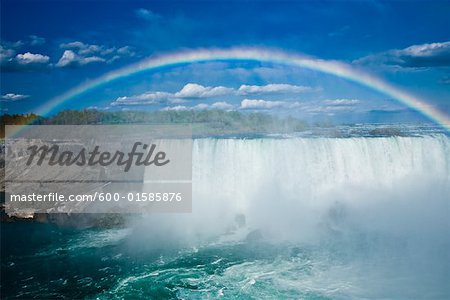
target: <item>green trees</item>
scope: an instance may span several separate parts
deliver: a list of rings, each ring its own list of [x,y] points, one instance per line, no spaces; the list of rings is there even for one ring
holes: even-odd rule
[[[267,114],[261,113],[245,113],[237,111],[209,110],[162,111],[125,111],[107,112],[90,109],[80,110],[64,110],[51,117],[45,118],[39,116],[35,114],[17,115],[2,115],[0,120],[2,131],[2,137],[4,134],[4,125],[41,124],[64,125],[81,125],[112,124],[174,124],[185,123],[194,124],[194,134],[204,135],[213,134],[254,133],[281,132],[291,132],[304,130],[309,126],[304,122],[294,117],[281,118]]]
[[[10,114],[0,115],[0,138],[4,138],[5,134],[5,124],[12,125],[16,125],[37,124],[41,124],[43,123],[45,119],[33,113],[28,113],[30,114]]]

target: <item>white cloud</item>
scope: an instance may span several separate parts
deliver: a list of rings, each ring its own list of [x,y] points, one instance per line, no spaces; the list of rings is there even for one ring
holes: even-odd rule
[[[185,106],[181,105],[175,106],[170,107],[170,106],[164,108],[161,110],[174,110],[178,111],[185,110],[205,110],[209,109],[226,110],[231,110],[235,108],[235,106],[226,102],[216,102],[212,104],[202,103],[200,103],[194,106]]]
[[[187,83],[180,91],[173,93],[159,91],[155,92],[148,92],[138,95],[118,97],[111,105],[115,106],[134,105],[151,105],[168,103],[173,104],[179,104],[189,102],[189,99],[197,99],[212,98],[232,94],[236,91],[234,89],[221,86],[215,87],[207,87],[197,84]],[[215,102],[213,108],[222,109],[230,109],[226,102]]]
[[[40,54],[35,54],[28,52],[27,53],[21,54],[17,54],[16,59],[17,62],[22,65],[33,64],[46,64],[48,63],[50,59],[49,56],[44,55]]]
[[[282,92],[297,93],[313,90],[311,87],[291,85],[289,84],[270,84],[262,86],[257,86],[243,85],[238,89],[221,86],[205,86],[194,83],[188,83],[180,90],[174,93],[164,92],[149,92],[138,95],[118,97],[111,105],[115,106],[134,105],[149,105],[169,103],[172,104],[181,104],[196,99],[202,99],[229,96],[235,97],[240,95],[257,93],[261,94],[266,93],[278,93]],[[248,109],[285,107],[283,108],[298,108],[301,104],[295,101],[272,101],[264,100],[244,99],[241,104],[241,108]],[[199,104],[197,108],[206,109],[221,109],[228,110],[236,107],[224,101],[211,104]]]
[[[192,109],[203,110],[209,109],[226,110],[231,110],[235,108],[235,106],[229,103],[225,102],[216,102],[212,104],[202,103],[195,105],[197,106],[192,107]]]
[[[234,108],[234,106],[233,105],[226,102],[214,102],[210,107],[214,109],[226,110],[230,110]]]
[[[79,52],[77,52],[81,55],[90,55],[100,53],[104,54],[108,54],[112,52],[113,51],[112,47],[111,49],[104,49],[103,51],[103,48],[97,45],[88,45],[87,47],[83,49],[79,49]]]
[[[132,48],[128,46],[125,46],[117,49],[117,54],[121,55],[122,56],[129,56],[131,57],[135,55],[135,53],[132,49]]]
[[[269,84],[261,86],[253,85],[241,85],[238,91],[242,94],[251,94],[272,93],[299,93],[308,92],[314,90],[310,87],[306,86],[302,86],[287,84]]]
[[[135,55],[135,52],[133,52],[131,47],[127,46],[121,47],[117,49],[116,47],[108,47],[103,45],[89,44],[84,43],[80,41],[72,41],[74,42],[64,43],[60,44],[60,48],[65,49],[63,54],[56,66],[60,67],[77,66],[82,66],[91,63],[95,62],[112,63],[124,57],[130,57]]]
[[[354,107],[352,106],[336,106],[331,105],[327,106],[313,106],[306,108],[306,111],[316,113],[322,112],[339,111],[350,111],[354,110]]]
[[[97,56],[93,56],[89,57],[85,57],[80,59],[80,64],[83,65],[95,62],[105,62],[105,59],[102,58]]]
[[[440,43],[435,43],[416,45],[410,46],[403,50],[399,50],[399,52],[404,54],[406,55],[427,57],[434,56],[439,53],[447,53],[450,49],[450,41],[446,42]]]
[[[181,111],[190,110],[190,108],[186,106],[176,106],[172,107],[166,107],[161,110],[168,111]]]
[[[211,106],[205,103],[201,103],[199,104],[195,105],[197,106],[192,107],[192,109],[200,110],[204,110],[209,108]]]
[[[403,49],[394,49],[379,53],[366,56],[354,61],[354,63],[361,64],[388,65],[409,68],[432,67],[450,66],[450,41],[445,42],[431,43],[417,45],[413,45]]]
[[[265,109],[284,108],[297,108],[301,106],[301,103],[297,102],[283,101],[273,101],[257,99],[245,99],[241,101],[241,105],[240,108],[243,109]]]
[[[328,104],[326,105],[341,106],[349,106],[358,104],[362,101],[355,99],[335,99],[331,100],[324,100],[324,103]]]
[[[8,93],[1,96],[2,101],[7,101],[9,102],[25,99],[31,96],[27,95],[17,94],[12,93]]]
[[[101,47],[97,45],[92,45],[86,44],[82,42],[78,41],[73,41],[75,42],[64,43],[60,44],[60,48],[65,49],[70,49],[88,52],[90,53],[95,52],[99,52],[101,51]]]
[[[56,66],[60,67],[64,67],[69,65],[74,61],[76,60],[76,55],[73,51],[69,50],[66,50],[61,57],[56,65]]]
[[[183,89],[174,95],[181,98],[201,98],[222,96],[229,95],[243,95],[252,94],[275,93],[301,93],[315,90],[313,88],[306,86],[302,86],[287,84],[270,84],[261,86],[253,85],[242,85],[237,89],[221,86],[214,87],[208,86],[203,86],[199,84],[192,83],[188,83],[182,88]]]
[[[105,59],[98,56],[94,56],[86,57],[80,56],[71,50],[65,50],[62,56],[56,65],[58,67],[79,66],[87,65],[88,64],[98,62],[105,62]]]
[[[138,95],[118,97],[115,101],[111,103],[112,106],[135,105],[153,105],[168,102],[175,103],[180,103],[179,99],[175,99],[174,102],[171,102],[170,98],[172,97],[172,93],[162,92],[149,92],[142,94]]]
[[[192,83],[188,83],[178,92],[174,94],[175,97],[182,98],[201,98],[214,97],[221,96],[234,93],[234,89],[221,86],[214,87],[204,86],[198,84]]]
[[[13,43],[3,42],[2,40],[2,45],[0,45],[0,66],[2,67],[2,71],[22,71],[37,70],[49,67],[49,56],[41,54],[36,54],[29,52],[16,54],[18,48],[22,47],[23,43],[20,41]]]

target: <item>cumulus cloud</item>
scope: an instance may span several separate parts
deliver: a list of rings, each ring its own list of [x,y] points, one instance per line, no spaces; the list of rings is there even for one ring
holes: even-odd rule
[[[19,94],[9,93],[8,93],[1,96],[2,101],[7,102],[17,101],[20,100],[25,99],[31,96],[27,95]]]
[[[259,94],[263,94],[267,93],[271,94],[276,93],[301,93],[311,91],[314,89],[310,87],[287,84],[282,84],[254,85],[242,85],[237,89],[221,86],[214,87],[206,86],[207,87],[197,84],[193,83],[189,83],[184,86],[182,90],[177,93],[176,92],[176,96],[182,98],[199,98],[214,97],[228,95],[236,95]]]
[[[121,56],[127,56],[131,57],[135,55],[135,53],[130,46],[125,46],[117,49],[116,53]]]
[[[380,53],[367,56],[354,61],[354,63],[361,64],[367,64],[388,65],[408,68],[439,67],[450,66],[450,41],[445,42],[429,43],[425,44],[415,45],[402,49],[395,49]]]
[[[245,99],[241,101],[241,105],[240,108],[243,109],[265,109],[284,108],[297,108],[301,106],[302,105],[298,102],[284,101],[273,101],[258,99]]]
[[[115,101],[110,104],[113,106],[136,105],[153,105],[160,104],[168,102],[171,102],[171,98],[173,94],[165,92],[150,92],[138,95],[118,97]],[[175,104],[178,101],[175,99]]]
[[[349,106],[359,104],[361,101],[357,99],[333,99],[331,100],[324,100],[323,102],[328,105],[337,106]]]
[[[32,51],[21,51],[19,50],[25,46],[30,46],[32,47],[41,45],[45,43],[45,39],[41,37],[34,35],[30,35],[25,41],[19,40],[15,42],[1,41],[0,44],[0,66],[2,67],[2,71],[18,71],[22,70],[26,71],[35,69],[39,69],[41,67],[47,67],[50,59],[47,55],[39,54],[32,53]]]
[[[244,94],[251,94],[272,93],[299,93],[308,92],[314,90],[310,87],[306,86],[302,86],[287,84],[269,84],[261,86],[255,85],[241,85],[239,89],[238,88],[239,93]]]
[[[74,67],[86,65],[92,63],[111,63],[121,58],[134,56],[135,54],[131,47],[127,46],[118,48],[114,47],[108,47],[104,45],[89,44],[78,41],[71,42],[59,44],[61,49],[65,49],[64,52],[56,65],[58,67]]]
[[[194,83],[188,83],[178,91],[173,93],[157,91],[158,92],[148,92],[137,95],[119,97],[110,104],[114,106],[137,105],[152,105],[168,103],[171,104],[181,104],[193,100],[215,98],[230,96],[237,97],[248,94],[283,93],[301,93],[312,90],[314,88],[303,86],[299,86],[287,84],[271,84],[259,86],[255,85],[241,85],[238,89],[234,88],[221,86],[205,86]],[[240,107],[244,109],[273,108],[277,107],[294,108],[301,106],[299,102],[285,101],[276,101],[260,100],[244,99],[244,105]],[[224,101],[211,104],[199,104],[205,109],[209,108],[216,109],[222,109],[226,110],[236,108],[232,105]]]
[[[27,71],[44,69],[50,66],[49,61],[50,57],[42,54],[36,54],[29,52],[24,53],[20,53],[14,56],[12,51],[7,51],[3,53],[2,52],[0,61],[1,63],[2,71]]]
[[[76,51],[78,55],[91,55],[96,54],[101,55],[105,55],[113,53],[113,52],[117,50],[113,47],[109,48],[105,46],[102,45],[88,44],[78,41],[74,41],[74,42],[60,44],[60,48],[65,49],[70,49]]]
[[[186,106],[178,105],[180,106],[166,107],[161,110],[166,111],[183,111],[193,109],[191,108]]]
[[[60,67],[64,67],[69,65],[74,61],[76,60],[76,56],[74,52],[70,50],[66,50],[56,65],[56,66]]]
[[[192,109],[197,110],[215,109],[218,110],[231,110],[235,109],[235,106],[227,102],[222,101],[220,102],[216,102],[211,104],[203,103],[198,104],[192,107]]]
[[[74,51],[70,50],[65,50],[62,56],[56,65],[58,67],[80,66],[86,65],[92,63],[99,62],[103,62],[106,60],[98,56],[94,56],[84,57],[77,54]]]
[[[206,86],[206,87],[198,84],[192,83],[187,83],[179,92],[175,93],[175,97],[184,98],[201,98],[214,97],[221,96],[234,93],[234,89],[221,86],[214,87]]]
[[[194,106],[183,106],[185,105],[169,106],[165,107],[161,110],[169,111],[172,110],[176,111],[195,110],[206,110],[210,109],[225,110],[232,110],[236,108],[235,106],[229,103],[225,102],[217,102],[210,104],[204,103],[200,103]]]
[[[192,83],[187,83],[180,91],[173,93],[159,91],[153,92],[148,92],[138,95],[118,97],[111,105],[117,106],[130,105],[151,105],[168,103],[173,104],[179,104],[187,102],[192,99],[197,99],[212,98],[226,95],[233,94],[235,90],[231,88],[227,88],[222,86],[214,87],[210,87]],[[219,103],[223,103],[225,102],[216,102]]]
[[[264,94],[266,93],[270,94],[277,93],[301,93],[314,90],[313,88],[305,86],[301,86],[288,84],[272,84],[257,86],[259,85],[242,85],[237,89],[228,87],[220,86],[213,87],[209,86],[204,86],[199,84],[193,83],[188,83],[178,92],[173,96],[181,98],[206,98],[230,95]]]
[[[16,59],[17,62],[22,65],[33,64],[46,64],[48,63],[50,59],[49,56],[44,55],[40,54],[35,54],[28,52],[27,53],[21,54],[17,54]]]
[[[33,47],[41,45],[45,43],[45,38],[35,35],[31,35],[24,41],[11,42],[1,41],[0,48],[0,65],[5,72],[14,71],[25,71],[45,69],[49,67],[75,67],[87,65],[93,63],[111,63],[122,58],[135,56],[135,53],[131,47],[127,46],[119,47],[108,47],[104,45],[89,44],[78,41],[74,41],[60,44],[59,47],[64,51],[56,64],[51,64],[49,56],[31,51],[19,51],[26,46]]]
[[[50,64],[49,65],[50,58],[46,55],[28,52],[22,53],[17,54],[18,48],[22,47],[24,43],[20,41],[14,43],[1,42],[3,43],[0,46],[0,62],[1,70],[6,72],[15,71],[24,71],[37,70],[47,68]]]
[[[99,53],[102,51],[103,47],[96,45],[91,45],[87,44],[77,41],[73,42],[67,43],[64,44],[64,43],[60,45],[60,48],[77,50],[78,54],[85,55],[90,55],[95,53]]]
[[[339,111],[351,111],[355,108],[352,106],[336,106],[330,105],[328,106],[311,106],[305,109],[306,111],[314,113],[326,112]]]
[[[228,110],[234,109],[234,105],[230,104],[226,102],[216,102],[209,106],[213,109]]]
[[[348,110],[352,110],[362,101],[355,99],[331,99],[319,101],[309,101],[304,103],[297,101],[272,101],[260,99],[245,99],[241,101],[240,109],[268,110],[273,109],[300,109],[304,111],[316,113],[320,112],[341,111]]]

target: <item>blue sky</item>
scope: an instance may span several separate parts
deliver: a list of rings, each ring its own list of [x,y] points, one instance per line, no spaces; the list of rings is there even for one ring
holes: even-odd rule
[[[1,0],[1,45],[0,52],[1,74],[1,113],[23,113],[35,111],[45,102],[70,88],[108,72],[151,56],[188,49],[246,46],[265,47],[309,55],[321,59],[342,61],[373,74],[423,99],[450,115],[450,1],[358,1],[354,2],[340,1],[238,1],[42,1]],[[220,109],[250,111],[260,111],[299,115],[304,118],[327,117],[350,121],[417,120],[417,115],[387,96],[336,77],[296,67],[252,62],[212,62],[180,66],[136,75],[99,88],[72,100],[58,109],[73,108],[96,108],[102,110]]]

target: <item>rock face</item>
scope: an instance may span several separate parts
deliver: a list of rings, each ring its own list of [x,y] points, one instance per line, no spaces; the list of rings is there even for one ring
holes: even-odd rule
[[[83,191],[84,192],[102,191],[103,187],[108,183],[104,179],[109,178],[113,169],[108,169],[101,166],[79,168],[78,171],[74,168],[67,168],[66,174],[61,174],[61,168],[42,168],[28,169],[24,166],[29,156],[29,152],[22,150],[27,148],[31,143],[23,140],[13,141],[22,145],[5,144],[4,139],[0,145],[0,218],[1,222],[28,222],[32,221],[36,222],[49,223],[78,228],[99,227],[113,227],[122,226],[125,222],[126,217],[119,213],[104,214],[106,213],[74,213],[77,211],[83,211],[85,203],[69,203],[69,207],[62,207],[58,205],[68,205],[65,203],[58,204],[52,203],[46,203],[49,207],[44,206],[40,209],[39,204],[33,205],[33,210],[28,211],[23,209],[14,210],[6,199],[5,187],[8,183],[8,190],[17,190],[24,194],[52,192],[58,192],[58,188],[61,192],[67,193],[78,194]],[[56,180],[62,177],[83,181],[83,188],[81,189],[70,182],[54,184],[44,183],[22,183],[13,181],[19,181],[24,178],[35,178],[38,180],[42,177],[44,173],[47,181]],[[59,142],[60,151],[66,150],[75,152],[83,146],[79,143],[75,142]],[[43,145],[47,142],[40,140],[34,140],[32,144],[38,146]],[[64,211],[64,213],[55,213],[55,211]],[[73,172],[68,175],[67,172]],[[9,179],[7,183],[5,179]]]

